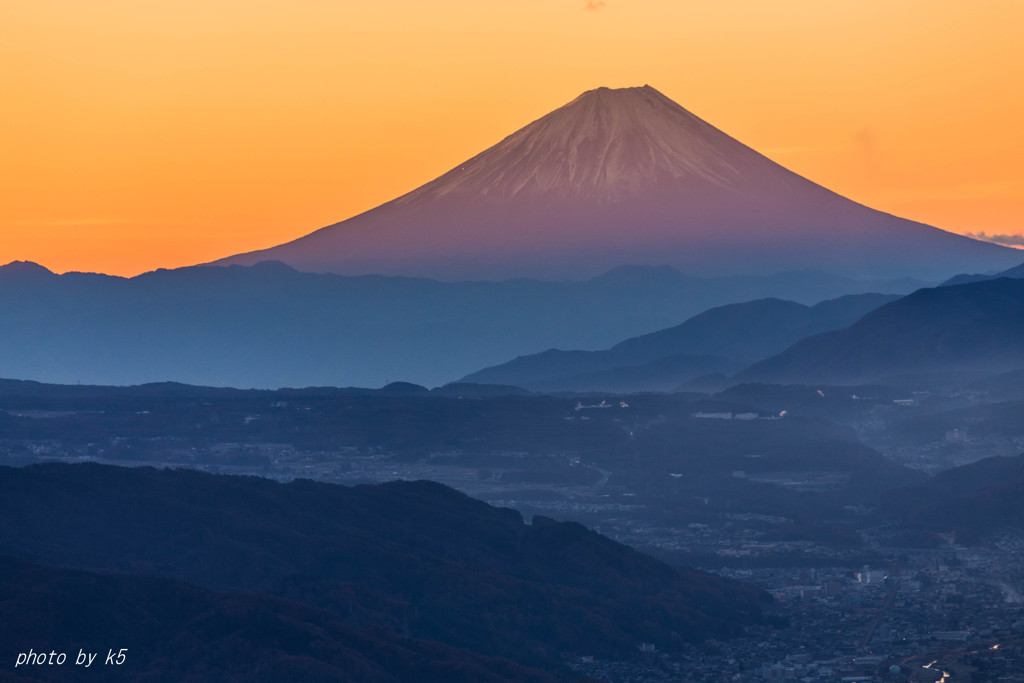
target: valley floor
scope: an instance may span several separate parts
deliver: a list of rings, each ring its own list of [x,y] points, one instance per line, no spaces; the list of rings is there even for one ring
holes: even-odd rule
[[[217,394],[115,402],[116,396],[64,402],[11,398],[5,407],[11,438],[0,440],[0,465],[25,465],[41,461],[96,462],[125,466],[188,467],[215,473],[254,475],[281,481],[308,479],[348,485],[424,479],[440,482],[496,506],[517,509],[528,521],[535,515],[574,521],[671,563],[699,568],[761,587],[776,598],[769,624],[728,642],[711,641],[667,654],[666,644],[650,643],[639,661],[619,661],[602,652],[565,653],[564,664],[581,675],[608,681],[1024,681],[1024,530],[966,539],[902,526],[878,512],[879,495],[922,483],[928,474],[996,455],[1016,456],[1024,445],[1017,402],[993,402],[978,394],[895,391],[869,400],[831,390],[751,388],[726,397],[650,396],[583,403],[568,397],[471,399],[365,398],[316,394]]]

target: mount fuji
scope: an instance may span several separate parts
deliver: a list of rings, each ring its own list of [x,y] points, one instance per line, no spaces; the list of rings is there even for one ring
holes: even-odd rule
[[[429,183],[369,211],[273,248],[228,257],[215,263],[248,265],[276,259],[301,270],[351,275],[370,274],[421,276],[444,280],[509,278],[576,279],[590,277],[621,265],[668,265],[697,275],[758,274],[813,268],[855,277],[914,277],[939,280],[958,272],[995,271],[1019,264],[1020,252],[957,235],[865,207],[797,175],[698,118],[650,86],[590,90]]]

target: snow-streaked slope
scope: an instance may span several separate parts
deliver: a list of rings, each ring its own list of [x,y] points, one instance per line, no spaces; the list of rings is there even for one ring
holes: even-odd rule
[[[724,187],[740,184],[754,164],[771,165],[766,159],[751,155],[741,158],[746,149],[648,86],[618,91],[602,88],[586,93],[430,183],[399,199],[400,204],[453,194],[473,195],[490,199],[536,198],[548,196],[577,197],[603,202],[640,196],[663,183],[684,180],[712,183]]]
[[[967,270],[993,270],[1015,264],[1020,254],[862,207],[789,171],[709,125],[649,86],[592,90],[520,130],[426,185],[372,210],[280,246],[219,261],[246,264],[275,258],[301,269],[352,274],[403,274],[449,279],[536,276],[551,278],[583,278],[623,264],[670,265],[699,274],[765,272],[812,267],[855,275],[939,278]]]

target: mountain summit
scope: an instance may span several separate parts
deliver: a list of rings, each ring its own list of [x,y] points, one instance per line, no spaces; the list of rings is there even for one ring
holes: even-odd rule
[[[616,90],[601,88],[588,92],[427,185],[399,199],[402,203],[454,194],[504,200],[530,200],[579,198],[602,203],[641,197],[652,198],[652,191],[669,184],[710,184],[724,188],[742,184],[746,176],[757,176],[757,164],[771,163],[759,155],[737,158],[734,142],[649,86]]]
[[[637,88],[591,90],[418,189],[364,213],[280,246],[223,259],[217,264],[250,264],[274,258],[303,270],[349,274],[416,275],[447,279],[516,277],[575,278],[591,276],[622,264],[669,265],[699,274],[758,273],[815,268],[862,276],[914,276],[934,279],[967,270],[995,270],[1017,264],[1019,253],[866,208],[791,172],[700,119],[646,84]]]

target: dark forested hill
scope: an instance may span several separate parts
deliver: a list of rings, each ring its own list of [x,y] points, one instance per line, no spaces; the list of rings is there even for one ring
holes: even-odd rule
[[[399,683],[403,681],[499,683],[517,681],[556,681],[550,673],[393,632],[361,628],[334,612],[267,595],[213,591],[170,579],[124,574],[102,574],[45,567],[0,556],[0,653],[5,665],[0,680],[80,681],[89,678],[107,681],[311,681],[354,683]],[[24,664],[13,669],[19,653],[38,652],[45,646],[68,657],[62,665]],[[80,652],[86,655],[81,664],[75,664]],[[105,660],[113,652],[111,664]]]
[[[763,597],[756,590],[700,572],[673,568],[576,524],[535,517],[528,526],[516,511],[494,508],[434,482],[403,482],[350,488],[304,480],[284,484],[253,477],[214,476],[194,471],[83,465],[44,464],[18,469],[0,468],[0,553],[39,563],[95,571],[158,575],[216,590],[242,590],[269,594],[333,612],[347,624],[400,633],[531,665],[550,666],[563,651],[627,657],[639,642],[656,642],[664,649],[681,642],[725,637],[758,620]]]
[[[956,532],[958,541],[964,543],[974,542],[986,535],[1005,527],[1024,528],[1024,507],[1020,504],[1024,496],[1024,456],[1012,457],[993,457],[942,472],[920,484],[887,492],[881,498],[880,512],[890,520],[908,527],[936,532]]]

